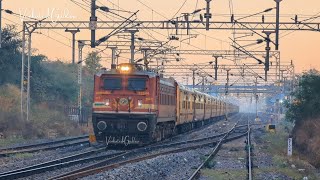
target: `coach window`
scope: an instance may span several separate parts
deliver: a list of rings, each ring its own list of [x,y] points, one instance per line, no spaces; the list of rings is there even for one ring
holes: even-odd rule
[[[167,95],[163,94],[163,105],[166,105],[166,96]]]
[[[163,93],[161,99],[162,103],[160,104],[164,105],[165,103],[164,99],[165,95]]]
[[[171,104],[174,105],[174,96],[171,96]]]

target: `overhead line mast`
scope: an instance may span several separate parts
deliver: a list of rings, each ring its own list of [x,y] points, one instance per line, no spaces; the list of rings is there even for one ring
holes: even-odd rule
[[[97,24],[96,9],[97,9],[96,6],[96,0],[91,0],[91,11],[90,24],[89,24],[91,31],[91,46],[93,49],[96,45],[95,46],[96,40],[95,42],[96,34]]]

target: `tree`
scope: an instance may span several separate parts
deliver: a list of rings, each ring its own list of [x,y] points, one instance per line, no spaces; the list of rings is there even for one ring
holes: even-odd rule
[[[293,93],[294,100],[291,104],[287,103],[286,105],[288,109],[288,110],[286,114],[286,118],[291,121],[298,123],[306,119],[314,119],[320,116],[320,75],[319,71],[313,69],[307,72],[302,75],[299,81],[299,85]]]
[[[89,53],[85,60],[87,70],[88,70],[90,74],[94,74],[103,66],[99,63],[101,62],[101,57],[97,51],[96,51]]]
[[[0,50],[0,85],[6,84],[7,83],[16,84],[16,85],[20,83],[21,65],[21,54],[20,49],[21,45],[21,41],[16,30],[15,26],[8,26],[2,30],[2,36],[3,40],[2,44],[2,48]]]
[[[41,67],[37,69],[33,76],[32,80],[32,90],[34,99],[40,102],[52,102],[57,104],[62,102],[65,104],[72,104],[76,102],[78,90],[77,78],[76,71],[75,67],[70,64],[67,64],[60,61],[47,61],[41,63]]]

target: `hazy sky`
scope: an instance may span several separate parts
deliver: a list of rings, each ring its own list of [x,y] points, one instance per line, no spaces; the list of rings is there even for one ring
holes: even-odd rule
[[[49,13],[53,20],[89,20],[89,13],[75,4],[70,0],[3,0],[3,9],[9,9],[19,14],[24,14],[38,18],[47,17]],[[311,67],[320,69],[319,57],[320,47],[320,32],[294,32],[280,39],[281,61],[288,61],[293,60],[296,66],[297,71],[300,72]],[[111,8],[117,13],[118,6],[125,10],[132,11],[140,10],[138,14],[139,20],[166,20],[174,16],[185,0],[99,0],[98,4],[102,3]],[[236,17],[240,17],[246,14],[253,14],[275,6],[275,2],[271,0],[213,0],[211,4],[214,21],[229,21],[232,10]],[[71,62],[71,40],[71,34],[63,31],[49,31],[45,30],[40,32],[46,35],[34,34],[33,39],[33,47],[38,49],[40,53],[47,55],[51,59],[63,59]],[[315,15],[320,15],[320,0],[284,0],[281,4],[282,21],[287,21],[291,22],[295,14],[298,14],[301,20]],[[198,31],[204,35],[199,35],[197,39],[192,39],[190,42],[192,45],[202,49],[230,49],[230,42],[229,37],[232,37],[231,31],[213,31]],[[205,8],[205,0],[187,0],[185,4],[178,14],[185,12],[192,12],[196,9]],[[21,25],[21,20],[20,18],[3,13],[4,24],[12,24],[12,21]],[[156,39],[165,41],[168,35],[172,31],[163,30],[161,31],[151,32]],[[89,31],[83,31],[77,35],[77,39],[89,39]],[[275,11],[266,14],[267,21],[274,21],[274,17]],[[182,49],[196,49],[188,44],[188,41],[181,43]],[[109,14],[105,15],[98,13],[98,17],[103,20],[108,20],[108,18],[112,18]],[[151,38],[148,32],[140,32],[138,35],[145,38]],[[85,5],[90,0],[72,0],[74,1]],[[248,21],[261,21],[261,16],[253,18],[249,18]],[[101,37],[108,32],[99,31],[97,38]],[[206,57],[198,61],[206,61],[212,59],[211,57]],[[123,16],[128,17],[128,13],[119,13]],[[256,48],[260,46],[253,46],[247,49]],[[57,42],[47,37],[48,36],[57,40]],[[281,32],[282,36],[289,32]],[[258,37],[252,37],[248,39],[258,39]],[[264,50],[263,46],[256,50]],[[87,47],[84,52],[91,51]],[[319,18],[313,22],[320,22]],[[193,18],[198,20],[198,15]],[[109,60],[108,56],[102,55],[107,57],[105,60]],[[17,28],[21,31],[21,26]],[[171,45],[181,45],[179,43]],[[111,54],[107,50],[106,54]],[[194,34],[198,32],[191,31]],[[247,42],[241,42],[243,45]]]

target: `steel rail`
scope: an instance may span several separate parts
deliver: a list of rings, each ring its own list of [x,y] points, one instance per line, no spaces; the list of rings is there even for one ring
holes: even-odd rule
[[[70,137],[56,140],[47,142],[39,143],[30,144],[18,146],[10,147],[6,148],[2,148],[1,147],[0,152],[4,151],[8,151],[24,149],[37,147],[42,146],[53,144],[61,143],[64,142],[68,141],[81,139],[86,138],[88,138],[88,135],[84,135],[82,136]]]
[[[108,159],[115,156],[123,155],[125,153],[123,152],[118,152],[110,154],[96,156],[92,157],[84,158],[81,157],[86,156],[95,153],[101,152],[101,149],[97,150],[94,150],[66,157],[51,161],[46,162],[31,166],[7,172],[0,174],[0,180],[4,180],[15,179],[29,176],[34,175],[45,172],[63,168],[78,164],[84,163],[92,161],[104,159]],[[78,158],[83,158],[81,159],[76,159]]]
[[[72,155],[57,159],[45,162],[34,165],[29,166],[22,168],[17,169],[10,171],[0,173],[0,178],[2,175],[11,174],[17,172],[23,171],[31,169],[35,169],[39,167],[42,167],[52,165],[58,163],[65,162],[69,160],[73,160],[74,159],[83,157],[89,155],[93,153],[101,152],[102,149],[94,149],[96,150],[91,150],[80,153],[73,155]],[[103,149],[104,151],[104,148]]]
[[[199,177],[201,169],[206,165],[204,164],[206,164],[213,159],[213,157],[217,154],[221,147],[223,143],[228,142],[226,139],[227,139],[230,134],[231,133],[233,132],[234,133],[236,128],[239,127],[247,127],[247,131],[244,135],[244,136],[247,135],[249,130],[250,126],[249,124],[245,125],[241,125],[237,126],[237,125],[243,117],[242,115],[240,119],[238,122],[234,127],[233,129],[232,129],[224,135],[224,136],[217,144],[213,150],[210,154],[205,160],[204,162],[199,165],[199,166],[193,173],[189,178],[188,180],[193,180]]]
[[[0,157],[8,157],[16,154],[27,153],[32,153],[42,151],[52,150],[61,148],[66,147],[78,145],[83,144],[89,144],[89,141],[87,140],[76,140],[71,142],[64,141],[66,142],[61,142],[65,144],[60,144],[52,146],[47,147],[43,147],[32,149],[28,149],[18,150],[3,152],[0,153]],[[55,144],[57,144],[56,142]]]
[[[120,162],[115,163],[111,164],[108,165],[108,161],[103,163],[107,164],[107,165],[101,166],[97,166],[94,168],[90,167],[86,167],[81,169],[58,176],[51,178],[52,179],[74,179],[90,175],[104,171],[105,171],[131,163],[139,162],[145,160],[153,158],[161,155],[165,155],[174,153],[183,152],[189,150],[195,149],[212,145],[216,145],[220,140],[213,140],[215,141],[211,141],[185,147],[177,148],[170,150],[165,151],[139,157],[133,158],[134,159],[123,160],[123,158],[128,158],[129,154],[128,154],[121,156]],[[233,138],[224,139],[225,142],[237,139],[246,135],[247,133],[246,131],[245,133],[232,137]],[[99,165],[103,164],[101,161]],[[115,158],[111,160],[116,160]]]
[[[205,160],[201,165],[200,163],[200,165],[189,178],[188,180],[192,180],[199,176],[200,171],[204,166],[206,164],[216,155],[219,150],[220,150],[221,146],[226,139],[232,131],[234,131],[236,127],[236,124],[231,130],[226,133],[216,145],[212,152],[210,154]]]

